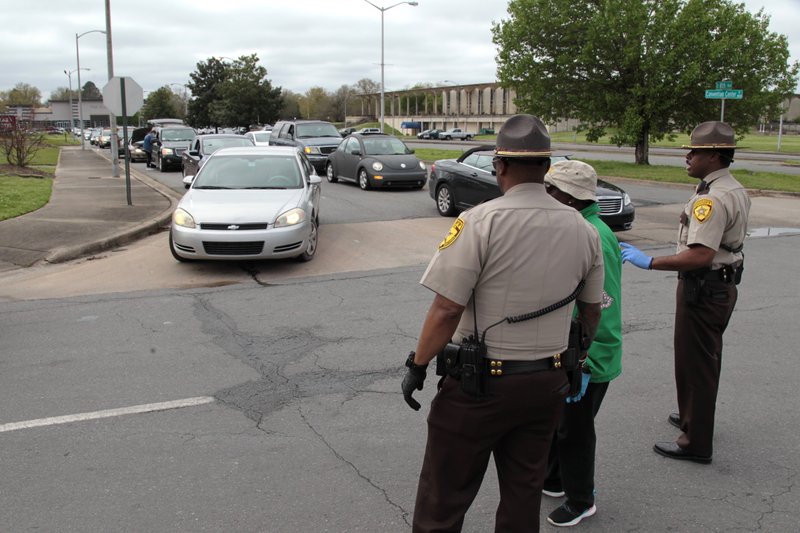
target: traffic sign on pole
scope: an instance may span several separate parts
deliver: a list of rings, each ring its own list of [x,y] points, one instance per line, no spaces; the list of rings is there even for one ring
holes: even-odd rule
[[[143,90],[141,86],[130,77],[115,77],[111,78],[102,90],[104,106],[115,115],[122,115],[123,111],[122,94],[122,86],[124,83],[125,101],[125,109],[130,114],[135,114],[143,105]]]
[[[715,85],[716,89],[732,89],[733,87],[733,82],[729,80],[725,80],[721,81],[717,81]]]

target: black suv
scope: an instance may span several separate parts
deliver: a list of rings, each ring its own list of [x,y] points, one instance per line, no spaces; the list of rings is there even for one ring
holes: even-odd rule
[[[324,175],[328,155],[336,150],[338,144],[342,141],[342,137],[334,125],[330,122],[315,120],[292,120],[288,121],[280,121],[273,127],[269,141],[270,146],[297,146],[307,157],[319,175]]]
[[[152,163],[162,172],[172,167],[180,169],[182,166],[182,153],[187,150],[192,140],[196,137],[196,133],[194,129],[186,125],[168,124],[170,125],[156,126],[154,130],[156,137],[153,144]]]

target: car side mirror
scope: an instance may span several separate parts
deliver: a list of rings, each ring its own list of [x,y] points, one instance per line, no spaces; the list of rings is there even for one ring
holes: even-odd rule
[[[322,182],[321,177],[315,174],[313,174],[309,176],[308,183],[312,185],[320,184]]]
[[[190,150],[188,151],[189,155],[194,156],[199,156],[199,151],[195,150]]]
[[[183,178],[182,182],[183,182],[186,189],[189,189],[194,179],[194,175],[188,175]]]

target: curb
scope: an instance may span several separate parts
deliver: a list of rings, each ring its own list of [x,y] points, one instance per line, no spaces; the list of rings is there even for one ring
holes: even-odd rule
[[[163,196],[169,201],[169,206],[160,214],[148,220],[126,229],[120,231],[108,237],[84,244],[57,248],[51,251],[37,263],[43,262],[52,264],[61,263],[128,244],[142,238],[159,232],[169,221],[180,197],[178,193],[167,187],[156,180],[131,169],[130,174],[132,178],[149,187]],[[99,156],[110,161],[104,154],[96,154]]]

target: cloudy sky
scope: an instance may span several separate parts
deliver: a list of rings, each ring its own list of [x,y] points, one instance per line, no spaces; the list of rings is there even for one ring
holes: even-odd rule
[[[133,77],[147,92],[169,84],[186,84],[197,63],[213,56],[235,58],[243,54],[257,53],[273,85],[301,93],[314,86],[331,91],[364,78],[380,81],[381,12],[363,0],[110,0],[115,75]],[[495,81],[495,48],[491,41],[491,24],[506,17],[505,0],[419,0],[419,6],[397,5],[384,12],[385,89],[402,89],[420,82],[460,84]],[[0,90],[8,90],[21,81],[39,88],[45,101],[51,91],[68,85],[66,70],[76,70],[75,35],[105,27],[105,0],[0,0],[0,16],[3,28],[0,34]],[[763,6],[771,18],[771,30],[788,36],[792,58],[800,61],[800,0],[745,0],[746,8],[753,13]],[[108,79],[105,34],[91,33],[80,37],[80,62],[82,83],[92,81],[101,89]],[[397,0],[370,0],[379,7],[393,6]],[[77,74],[72,74],[72,86],[77,87]]]

